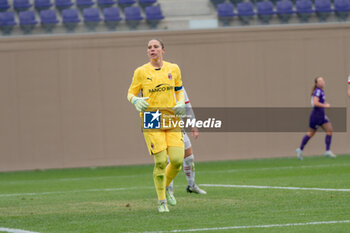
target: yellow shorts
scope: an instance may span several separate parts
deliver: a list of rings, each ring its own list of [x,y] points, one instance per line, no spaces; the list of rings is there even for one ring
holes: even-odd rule
[[[184,136],[182,131],[178,128],[173,128],[175,129],[164,130],[158,129],[160,130],[148,130],[143,132],[146,143],[150,154],[152,155],[164,150],[171,146],[184,148]]]

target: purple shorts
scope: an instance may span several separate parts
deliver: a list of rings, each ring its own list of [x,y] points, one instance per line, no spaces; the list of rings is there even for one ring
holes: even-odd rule
[[[309,127],[315,130],[317,130],[318,127],[323,125],[324,124],[329,122],[329,121],[328,117],[324,114],[316,114],[312,113],[310,116]]]

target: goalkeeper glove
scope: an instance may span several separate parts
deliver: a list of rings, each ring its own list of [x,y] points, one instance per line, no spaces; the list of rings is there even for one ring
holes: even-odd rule
[[[137,111],[141,112],[145,110],[146,110],[149,105],[146,101],[149,97],[137,97],[135,95],[132,99],[131,103],[134,104],[135,107]]]
[[[179,101],[175,104],[177,105],[172,109],[174,110],[176,115],[183,116],[186,114],[186,106],[184,102],[185,101]]]

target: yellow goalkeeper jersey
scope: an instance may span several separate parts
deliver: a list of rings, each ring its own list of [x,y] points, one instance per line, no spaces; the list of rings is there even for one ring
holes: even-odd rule
[[[167,108],[172,109],[176,104],[175,92],[181,91],[183,101],[182,84],[181,73],[180,69],[177,64],[170,63],[163,60],[163,66],[160,68],[156,68],[149,63],[143,65],[137,68],[134,72],[133,79],[128,91],[128,96],[136,96],[141,91],[143,97],[150,97],[146,100],[149,104],[149,109]]]

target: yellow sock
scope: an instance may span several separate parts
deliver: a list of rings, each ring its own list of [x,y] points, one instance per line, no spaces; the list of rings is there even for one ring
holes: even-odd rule
[[[158,198],[158,200],[164,200],[166,199],[165,194],[165,171],[167,163],[167,151],[165,150],[162,151],[156,154],[154,154],[154,158],[155,164],[153,172],[153,177],[156,190]]]
[[[184,148],[180,147],[168,147],[169,164],[167,165],[165,174],[166,176],[166,187],[170,185],[171,182],[176,176],[181,169],[184,157]]]

